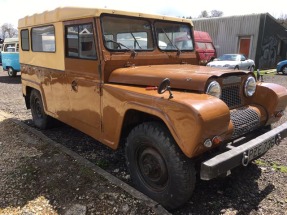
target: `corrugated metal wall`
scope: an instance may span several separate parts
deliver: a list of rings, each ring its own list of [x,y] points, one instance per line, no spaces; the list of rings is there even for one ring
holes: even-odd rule
[[[192,20],[194,25],[194,30],[205,31],[209,33],[212,38],[217,51],[218,56],[229,53],[237,53],[239,49],[239,39],[244,36],[251,37],[251,41],[248,58],[255,59],[256,53],[260,20],[260,14],[255,14],[253,15],[249,15],[237,16],[214,18],[196,19]]]

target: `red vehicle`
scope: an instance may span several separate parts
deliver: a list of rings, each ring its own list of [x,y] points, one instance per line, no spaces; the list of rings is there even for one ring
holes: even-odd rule
[[[194,31],[195,48],[197,57],[200,65],[205,65],[210,61],[217,57],[216,50],[213,44],[212,40],[210,36],[207,32],[199,31]]]

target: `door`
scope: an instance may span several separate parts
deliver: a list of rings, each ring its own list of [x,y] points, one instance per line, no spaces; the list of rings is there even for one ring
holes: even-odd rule
[[[66,43],[65,52],[65,70],[67,82],[70,105],[70,111],[69,109],[70,119],[69,124],[85,133],[97,138],[98,138],[101,132],[101,94],[100,89],[101,83],[100,79],[99,62],[96,49],[95,27],[93,19],[84,19],[82,20],[65,22],[65,39]]]
[[[249,54],[250,46],[251,38],[249,37],[243,37],[239,39],[239,53],[241,54],[243,54],[247,57],[245,58],[249,58]]]

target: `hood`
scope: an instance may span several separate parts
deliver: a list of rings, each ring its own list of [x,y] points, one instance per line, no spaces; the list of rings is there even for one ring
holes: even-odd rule
[[[211,66],[222,66],[223,67],[225,65],[235,65],[239,62],[237,61],[211,61],[213,62],[209,62],[208,65]]]
[[[241,71],[227,70],[217,69],[210,67],[201,66],[185,64],[175,65],[162,65],[140,66],[130,67],[117,69],[113,71],[110,75],[109,79],[109,83],[116,83],[132,85],[149,86],[159,86],[163,79],[169,78],[171,82],[171,87],[175,89],[184,89],[189,90],[204,91],[206,83],[211,77],[216,78],[226,74],[235,74],[240,75],[248,73],[248,71]]]

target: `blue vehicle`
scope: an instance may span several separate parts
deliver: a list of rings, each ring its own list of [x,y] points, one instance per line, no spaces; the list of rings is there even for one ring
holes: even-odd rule
[[[287,60],[282,60],[284,61],[280,61],[277,65],[277,69],[276,67],[277,73],[281,72],[286,75],[287,75]]]
[[[2,63],[2,59],[1,54],[2,48],[2,44],[0,44],[0,66]]]
[[[1,54],[2,58],[2,66],[4,71],[8,71],[8,75],[11,77],[15,77],[17,74],[17,72],[20,72],[19,53],[19,43],[18,38],[6,38],[4,41]]]

